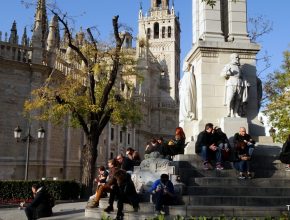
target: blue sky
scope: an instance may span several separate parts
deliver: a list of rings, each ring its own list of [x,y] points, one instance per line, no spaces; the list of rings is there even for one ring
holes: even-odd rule
[[[63,12],[67,12],[70,16],[74,18],[75,22],[72,26],[77,29],[81,26],[84,28],[96,26],[101,34],[102,39],[107,38],[112,29],[111,21],[114,15],[119,15],[119,22],[123,23],[133,28],[133,35],[136,36],[137,32],[138,13],[141,0],[84,0],[80,1],[74,0],[58,0],[57,2],[59,7]],[[262,15],[273,23],[273,31],[262,38],[260,42],[263,51],[266,50],[271,57],[270,60],[271,66],[267,71],[263,72],[262,79],[269,72],[279,69],[282,63],[283,58],[282,54],[284,50],[289,49],[290,37],[290,16],[288,15],[290,7],[290,0],[275,0],[275,2],[270,0],[248,0],[248,17],[256,17]],[[6,0],[1,2],[0,25],[0,31],[9,33],[13,21],[16,20],[20,38],[22,34],[24,26],[31,27],[34,20],[34,7],[27,9],[21,4],[21,0]],[[183,60],[187,52],[190,50],[192,42],[192,21],[191,0],[174,0],[175,10],[179,14],[181,26],[181,60]],[[142,0],[143,10],[144,14],[150,6],[150,0]],[[34,0],[23,0],[27,2]],[[173,2],[170,0],[170,4]],[[257,68],[263,68],[259,66]]]

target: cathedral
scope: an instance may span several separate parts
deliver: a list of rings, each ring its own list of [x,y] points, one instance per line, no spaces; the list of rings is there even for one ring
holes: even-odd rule
[[[55,77],[63,77],[71,71],[82,71],[81,66],[70,61],[67,55],[70,49],[65,47],[64,38],[60,36],[59,25],[56,17],[52,17],[48,23],[45,0],[38,0],[36,11],[33,32],[30,40],[25,27],[22,38],[18,37],[16,21],[13,23],[10,34],[0,32],[0,99],[1,103],[0,114],[0,126],[2,131],[0,141],[0,179],[24,179],[27,170],[28,179],[52,178],[57,179],[74,179],[79,180],[81,175],[81,150],[84,143],[84,136],[81,130],[69,127],[67,122],[61,126],[47,122],[37,121],[29,119],[23,115],[24,102],[31,97],[31,91],[42,86],[53,68]],[[142,6],[136,14],[136,21],[138,18],[138,34],[135,47],[133,47],[133,36],[129,33],[125,33],[124,47],[131,50],[137,59],[137,67],[143,78],[142,83],[131,78],[135,92],[142,103],[143,118],[140,124],[125,128],[119,125],[108,123],[101,135],[98,147],[98,157],[96,166],[105,165],[107,160],[121,153],[125,153],[126,148],[131,147],[143,154],[147,142],[153,137],[161,137],[169,138],[173,136],[178,123],[178,109],[179,98],[178,85],[180,78],[180,27],[179,18],[175,13],[174,3],[170,4],[170,0],[152,0],[148,12],[144,14]],[[13,136],[13,132],[17,126],[21,127],[23,140],[16,140]],[[40,127],[45,129],[45,137],[37,140],[37,132]],[[81,30],[76,36],[78,44],[82,43],[84,34]],[[124,90],[128,89],[125,84],[119,82],[115,83]]]

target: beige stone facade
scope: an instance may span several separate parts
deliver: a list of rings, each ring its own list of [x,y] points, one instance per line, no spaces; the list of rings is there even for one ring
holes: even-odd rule
[[[250,42],[247,31],[246,8],[247,0],[240,0],[236,2],[230,1],[217,1],[217,5],[213,8],[198,0],[193,0],[193,37],[193,46],[187,55],[186,61],[192,65],[192,74],[194,74],[196,81],[196,94],[197,118],[185,125],[187,136],[190,140],[194,140],[199,132],[203,130],[206,123],[210,122],[227,130],[227,134],[229,138],[242,126],[246,123],[249,133],[253,136],[261,136],[265,135],[264,128],[260,123],[257,117],[258,113],[258,94],[256,68],[256,56],[260,48],[257,44]],[[230,54],[237,53],[240,57],[241,68],[244,74],[245,78],[249,83],[249,99],[246,108],[245,123],[239,123],[240,119],[230,118],[224,119],[227,115],[225,103],[225,78],[221,77],[221,72],[225,65],[230,62]],[[191,151],[187,153],[195,153]]]
[[[36,138],[38,127],[43,126],[46,132],[44,140],[35,140],[30,145],[29,174],[27,179],[39,179],[43,177],[56,177],[60,179],[74,179],[79,180],[81,175],[81,149],[84,143],[84,136],[80,130],[68,127],[66,123],[57,126],[47,122],[28,121],[23,115],[23,105],[25,100],[29,99],[32,90],[42,85],[54,67],[55,71],[54,77],[62,78],[72,70],[79,71],[82,67],[70,62],[68,54],[71,52],[62,47],[59,38],[58,25],[53,17],[48,28],[47,24],[45,0],[39,0],[35,20],[35,24],[31,42],[29,42],[25,30],[20,44],[17,32],[16,22],[12,27],[9,40],[6,33],[6,40],[0,36],[0,100],[1,104],[0,113],[0,127],[2,131],[0,141],[0,179],[24,179],[26,156],[26,143],[16,142],[13,136],[13,130],[18,124],[22,129],[22,135],[25,136],[29,126],[31,127],[31,135]],[[118,125],[108,124],[103,131],[99,142],[97,166],[105,164],[108,159],[114,157],[120,153],[124,153],[127,147],[133,147],[143,154],[146,143],[152,136],[161,136],[168,137],[173,135],[175,128],[178,124],[178,87],[180,63],[180,30],[178,18],[175,14],[173,5],[169,9],[169,1],[160,1],[152,0],[151,15],[144,16],[141,8],[139,12],[139,32],[138,39],[145,39],[145,46],[141,47],[138,40],[136,48],[132,48],[132,36],[126,39],[124,47],[131,49],[138,59],[138,68],[145,81],[139,82],[133,78],[129,79],[135,87],[134,93],[142,102],[143,119],[141,123],[132,127],[124,128]],[[148,38],[144,27],[152,29],[152,38]],[[124,86],[120,81],[120,87]],[[128,89],[125,85],[124,90]]]

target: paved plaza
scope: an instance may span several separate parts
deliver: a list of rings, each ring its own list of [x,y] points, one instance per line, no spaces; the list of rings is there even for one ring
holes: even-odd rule
[[[79,220],[84,219],[89,220],[94,219],[96,218],[91,218],[85,217],[85,210],[86,202],[78,202],[74,203],[68,203],[58,204],[53,208],[54,216],[47,218],[41,218],[43,219],[68,220]],[[15,207],[16,208],[0,208],[0,220],[25,220],[27,219],[25,215],[24,210],[21,210]]]

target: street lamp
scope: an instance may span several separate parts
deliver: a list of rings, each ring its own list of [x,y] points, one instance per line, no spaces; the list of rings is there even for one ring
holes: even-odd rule
[[[28,178],[28,173],[29,161],[30,143],[34,141],[36,139],[32,137],[30,131],[31,131],[31,127],[29,125],[28,132],[27,136],[26,136],[21,139],[21,134],[22,130],[18,125],[14,130],[14,137],[17,141],[17,143],[20,139],[23,142],[27,143],[26,148],[26,158],[25,175],[25,180],[29,179]],[[38,136],[37,134],[38,139],[43,139],[44,137],[45,131],[43,127],[41,126],[38,130]]]

